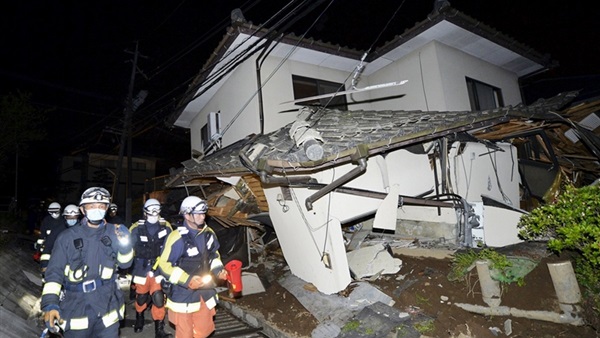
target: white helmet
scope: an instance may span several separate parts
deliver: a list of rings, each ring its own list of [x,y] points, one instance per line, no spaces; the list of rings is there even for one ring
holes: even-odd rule
[[[143,210],[145,214],[150,215],[156,216],[160,214],[161,210],[161,205],[159,201],[155,199],[151,198],[146,201],[144,205]]]
[[[73,204],[70,204],[66,206],[63,211],[63,216],[78,216],[80,215],[80,211],[78,207],[77,206]]]
[[[84,191],[81,197],[81,199],[79,204],[80,206],[85,204],[92,203],[99,203],[110,204],[110,199],[111,197],[109,192],[105,188],[99,187],[91,187]]]
[[[118,210],[118,206],[114,203],[110,203],[109,208],[110,211],[112,211],[116,212]]]
[[[187,196],[182,202],[180,208],[180,214],[187,214],[194,213],[205,214],[208,209],[207,202],[202,199],[196,196]]]
[[[48,207],[47,211],[53,213],[59,213],[61,209],[61,205],[60,204],[56,202],[52,202]]]

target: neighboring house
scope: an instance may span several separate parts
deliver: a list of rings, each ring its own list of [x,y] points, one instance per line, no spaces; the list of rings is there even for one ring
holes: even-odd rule
[[[499,246],[518,242],[516,225],[526,201],[541,199],[558,175],[557,170],[536,190],[522,183],[520,154],[523,148],[547,149],[538,136],[545,134],[544,120],[565,119],[552,113],[563,108],[577,94],[569,93],[526,107],[521,104],[519,79],[554,66],[545,57],[445,4],[415,26],[371,54],[292,36],[279,36],[274,32],[243,22],[234,24],[200,74],[172,118],[174,125],[190,129],[193,157],[166,182],[170,188],[181,187],[209,199],[209,214],[224,225],[246,224],[248,218],[264,221],[267,212],[292,273],[316,286],[322,293],[334,293],[344,289],[351,281],[342,228],[361,219],[372,218],[374,229],[421,238],[440,238],[459,246]],[[504,135],[485,135],[501,124],[538,122],[529,129],[522,144],[514,144]],[[316,106],[302,108],[289,101],[350,89],[352,94],[308,100]],[[574,133],[580,136],[586,132],[573,123]],[[402,85],[385,85],[405,80],[409,81]],[[263,56],[258,46],[266,48]]]
[[[115,155],[96,153],[90,153],[79,156],[66,156],[62,158],[60,176],[61,187],[60,191],[59,200],[64,203],[78,203],[82,192],[91,186],[101,186],[107,188],[113,195],[113,201],[118,204],[124,212],[125,206],[127,183],[127,158],[123,157],[123,163],[120,169],[120,184],[117,190],[116,180],[119,173],[118,164],[119,156]],[[145,191],[145,185],[148,180],[156,176],[156,159],[133,157],[131,160],[132,164],[131,195],[133,199],[141,199]],[[114,194],[118,189],[118,194]]]

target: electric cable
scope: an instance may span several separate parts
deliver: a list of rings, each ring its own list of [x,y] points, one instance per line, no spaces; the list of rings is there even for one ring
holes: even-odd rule
[[[229,18],[225,18],[220,21],[210,30],[197,39],[190,45],[167,60],[160,65],[156,66],[149,77],[153,78],[164,71],[203,44],[216,35],[221,31],[226,28],[228,24]],[[177,7],[155,30],[162,26],[167,19],[183,4],[184,0]],[[254,3],[245,9],[250,9],[257,5],[262,0],[255,0]],[[241,6],[242,8],[250,1],[248,1]]]
[[[313,22],[310,26],[304,33],[294,46],[288,53],[274,69],[265,80],[259,89],[255,90],[253,94],[250,97],[242,106],[227,125],[223,129],[220,134],[222,136],[226,133],[233,124],[239,117],[244,110],[251,102],[258,93],[264,87],[280,68],[288,59],[302,41],[304,37],[322,16],[329,7],[335,0],[331,0],[331,1],[327,7]],[[308,14],[308,11],[313,10],[316,5],[314,5],[304,12]],[[202,94],[204,91],[197,94],[194,98]],[[212,148],[214,141],[208,146]],[[262,46],[268,44],[265,41]],[[257,52],[259,50],[255,50],[253,54]],[[240,63],[246,60],[244,58]],[[205,91],[209,89],[206,87]]]

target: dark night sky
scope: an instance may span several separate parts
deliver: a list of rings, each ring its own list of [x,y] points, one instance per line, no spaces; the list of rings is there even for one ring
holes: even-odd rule
[[[134,138],[133,153],[169,158],[164,167],[177,166],[189,155],[189,137],[184,131],[166,126],[164,120],[223,35],[230,24],[230,11],[241,7],[247,20],[257,24],[264,23],[289,1],[182,0],[174,1],[4,1],[0,8],[0,28],[2,32],[2,45],[0,69],[0,96],[18,90],[31,93],[35,104],[45,109],[53,109],[48,115],[49,140],[33,146],[30,154],[44,154],[55,158],[79,149],[100,149],[117,153],[118,138],[106,130],[122,128],[125,102],[131,78],[133,52],[138,41],[140,53],[134,91],[149,90],[149,96],[134,116],[134,131],[148,130]],[[600,53],[600,25],[592,8],[578,1],[498,0],[451,0],[452,6],[542,53],[547,53],[560,63],[560,67],[535,78],[534,95],[552,95],[561,91],[579,89],[600,78],[600,67],[595,59]],[[300,36],[314,20],[319,19],[306,36],[359,49],[368,49],[373,43],[377,47],[425,18],[432,11],[434,0],[337,0],[324,2],[299,21],[293,30]],[[386,30],[382,32],[387,22],[400,5],[400,9]],[[152,140],[152,147],[144,147],[148,140]]]

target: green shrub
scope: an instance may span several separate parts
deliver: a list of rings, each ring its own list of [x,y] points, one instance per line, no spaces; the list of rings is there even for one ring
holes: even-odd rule
[[[425,320],[427,321],[418,322],[413,325],[414,327],[419,333],[424,334],[435,331],[435,324],[433,320]]]
[[[544,205],[535,209],[529,214],[522,216],[518,226],[520,228],[519,235],[526,240],[548,239],[548,249],[559,253],[564,250],[573,250],[579,253],[593,266],[600,266],[600,186],[589,186],[578,188],[568,185],[554,203]]]
[[[555,202],[544,205],[532,210],[530,214],[522,216],[518,225],[520,237],[526,240],[548,240],[547,245],[549,249],[557,253],[567,250],[574,252],[579,256],[575,261],[575,269],[579,284],[584,288],[586,299],[593,300],[596,305],[595,310],[600,314],[598,305],[600,305],[600,279],[597,272],[600,267],[600,185],[577,188],[568,184],[557,198]]]
[[[523,285],[523,278],[526,273],[530,272],[534,265],[525,269],[516,269],[521,266],[514,266],[513,259],[507,256],[489,248],[485,248],[479,251],[471,250],[460,253],[455,253],[452,258],[451,268],[447,278],[451,281],[456,281],[465,277],[475,266],[476,261],[480,260],[484,260],[488,261],[492,279],[505,283],[516,282],[519,286]]]

